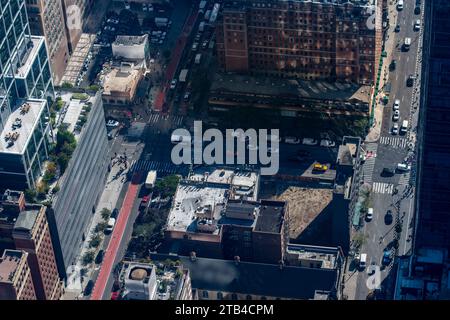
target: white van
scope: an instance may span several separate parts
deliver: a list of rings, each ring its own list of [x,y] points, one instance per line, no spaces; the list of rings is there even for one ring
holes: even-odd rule
[[[402,163],[398,163],[397,166],[397,171],[402,172],[407,172],[411,169],[410,165],[409,165]]]
[[[366,253],[362,253],[361,255],[360,253],[359,265],[360,269],[365,269],[367,261],[367,255]]]
[[[397,10],[403,10],[404,6],[404,2],[403,0],[399,0],[397,6]]]
[[[403,120],[402,125],[400,129],[400,133],[405,134],[407,132],[409,124],[407,120]]]

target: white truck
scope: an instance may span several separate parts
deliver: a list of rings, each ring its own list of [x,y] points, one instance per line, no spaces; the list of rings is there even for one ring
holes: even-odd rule
[[[145,183],[145,187],[148,189],[152,189],[154,187],[157,177],[157,171],[155,170],[150,170],[147,175],[147,177]]]
[[[201,54],[197,54],[195,57],[195,63],[196,65],[200,64],[201,60],[201,56],[203,56]]]
[[[188,71],[188,69],[182,69],[180,72],[179,78],[179,82],[182,82],[183,83],[187,81]]]
[[[402,134],[406,134],[407,130],[408,130],[409,122],[407,120],[403,120],[402,125],[400,129],[400,133]]]

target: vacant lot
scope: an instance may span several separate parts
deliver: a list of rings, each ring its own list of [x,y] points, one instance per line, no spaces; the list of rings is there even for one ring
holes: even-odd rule
[[[278,196],[273,197],[274,199],[288,201],[289,205],[289,227],[290,239],[296,240],[300,239],[299,235],[306,231],[302,236],[303,237],[309,238],[314,235],[319,237],[328,234],[329,225],[327,225],[325,215],[319,216],[328,206],[332,200],[333,194],[332,189],[317,189],[296,187],[290,186]]]

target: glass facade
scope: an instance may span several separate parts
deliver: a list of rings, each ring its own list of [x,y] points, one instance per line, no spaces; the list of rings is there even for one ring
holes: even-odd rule
[[[11,114],[18,109],[26,99],[40,99],[49,101],[53,98],[54,92],[45,41],[42,37],[31,36],[28,21],[25,0],[0,0],[0,133],[11,128],[5,128]],[[17,154],[8,150],[0,150],[0,188],[25,185],[25,187],[34,187],[36,178],[42,173],[44,161],[48,158],[48,134],[50,130],[48,121],[49,113],[47,103],[45,103],[41,111],[24,148]]]

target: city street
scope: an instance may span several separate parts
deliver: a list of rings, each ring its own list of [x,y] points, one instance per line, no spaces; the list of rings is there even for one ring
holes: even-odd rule
[[[390,9],[395,19],[391,19],[388,36],[393,48],[391,53],[388,44],[384,50],[388,51],[388,57],[385,61],[385,71],[393,59],[397,62],[394,70],[389,71],[387,82],[391,85],[388,104],[384,107],[381,128],[381,135],[377,142],[366,143],[365,148],[375,153],[374,159],[367,161],[362,167],[364,175],[364,183],[371,186],[371,206],[374,210],[373,221],[365,222],[361,231],[365,236],[365,241],[361,249],[361,253],[367,253],[367,266],[375,265],[381,268],[381,288],[385,298],[389,299],[392,292],[392,281],[395,276],[391,271],[395,262],[394,258],[386,268],[380,267],[385,247],[392,248],[392,241],[397,237],[399,245],[397,251],[391,250],[391,258],[409,254],[410,246],[411,221],[414,215],[415,159],[414,146],[417,121],[417,106],[420,84],[420,76],[418,72],[421,61],[417,59],[421,54],[422,33],[423,27],[419,31],[414,30],[414,24],[417,19],[421,19],[423,25],[423,16],[414,14],[415,1],[405,1],[404,10],[398,11],[393,4]],[[392,135],[393,119],[393,104],[396,99],[400,100],[400,118],[396,122],[401,126],[403,120],[407,120],[410,124],[406,135]],[[369,267],[364,271],[358,272],[354,299],[365,299],[370,291],[366,283],[369,277],[368,273]],[[391,176],[381,176],[384,168],[395,170],[398,163],[405,163],[411,165],[410,172],[402,173],[396,172]],[[401,50],[405,37],[412,38],[410,50]],[[408,87],[406,83],[410,74],[418,76],[413,86]],[[385,223],[385,216],[388,210],[392,211],[393,221],[390,225]],[[396,234],[400,227],[396,227],[397,221],[401,226],[401,234]],[[393,32],[397,24],[401,27],[399,32]]]

